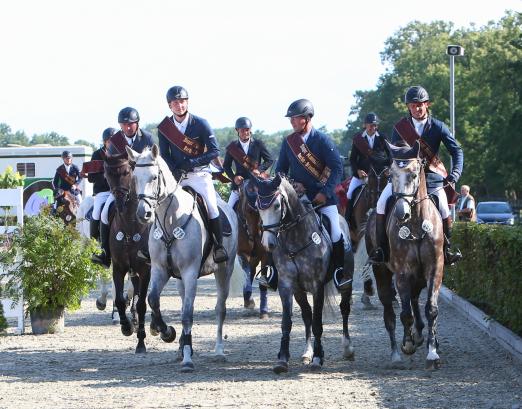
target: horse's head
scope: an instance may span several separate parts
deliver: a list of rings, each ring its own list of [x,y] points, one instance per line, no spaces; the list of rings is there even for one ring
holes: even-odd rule
[[[68,224],[75,221],[77,209],[78,207],[76,199],[71,192],[59,189],[58,193],[55,197],[57,204],[56,212],[58,216],[62,219],[65,224]]]
[[[273,251],[277,244],[277,236],[282,223],[289,209],[288,202],[288,194],[282,182],[282,178],[279,174],[271,179],[253,179],[258,190],[258,194],[256,204],[262,223],[262,244],[267,251]]]
[[[256,203],[258,195],[258,189],[254,181],[246,179],[240,187],[239,195],[238,208],[237,207],[238,216],[244,220],[249,235],[252,239],[260,233],[260,218]]]
[[[417,141],[413,148],[406,146],[397,146],[389,144],[393,159],[391,170],[391,176],[393,195],[397,200],[395,208],[395,215],[401,221],[407,221],[411,216],[411,209],[413,201],[417,194],[419,189],[421,179],[420,174],[423,167],[422,162],[419,156],[419,150],[420,146]]]
[[[139,201],[137,208],[137,216],[141,223],[153,223],[155,216],[155,209],[164,197],[168,196],[168,190],[178,185],[164,161],[160,158],[158,145],[154,144],[152,149],[146,148],[140,154],[127,147],[127,152],[131,160],[135,162],[134,174],[135,186]]]
[[[107,154],[104,158],[104,167],[106,179],[111,189],[111,193],[114,194],[116,206],[118,211],[123,211],[125,205],[129,199],[132,186],[132,167],[126,154],[111,155]]]

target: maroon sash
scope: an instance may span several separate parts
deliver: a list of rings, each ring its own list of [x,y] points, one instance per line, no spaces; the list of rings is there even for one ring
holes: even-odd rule
[[[83,163],[81,173],[84,174],[89,174],[100,173],[104,172],[104,161],[102,160],[91,160],[93,161],[88,161]]]
[[[76,178],[68,174],[65,168],[65,165],[61,165],[57,170],[58,174],[60,177],[61,178],[71,185],[74,185],[76,182]]]
[[[363,137],[362,133],[359,133],[355,135],[353,139],[353,143],[360,152],[368,158],[370,158],[370,157],[373,152],[373,151],[370,147],[368,142],[366,138]]]
[[[114,146],[120,154],[124,154],[127,155],[125,147],[129,146],[125,137],[122,131],[120,130],[110,138],[110,144]]]
[[[413,146],[417,140],[420,144],[420,150],[422,154],[422,157],[428,159],[429,163],[429,169],[433,172],[438,174],[444,178],[447,178],[448,174],[443,163],[424,140],[418,135],[414,127],[408,118],[405,117],[393,126],[401,138],[411,146]],[[458,197],[458,195],[453,186],[448,183],[444,188],[447,198],[449,204],[456,204]]]
[[[243,167],[251,172],[257,169],[258,163],[246,154],[244,152],[242,148],[238,146],[235,142],[231,142],[226,148],[233,158],[235,160],[243,166]]]
[[[169,117],[165,117],[164,119],[158,126],[159,131],[172,143],[179,149],[186,154],[193,157],[203,154],[205,150],[205,146],[193,139],[188,137],[179,131],[173,122]]]
[[[320,161],[307,147],[299,133],[293,133],[287,137],[287,141],[290,147],[292,152],[307,171],[317,180],[324,184],[328,179],[332,171]]]

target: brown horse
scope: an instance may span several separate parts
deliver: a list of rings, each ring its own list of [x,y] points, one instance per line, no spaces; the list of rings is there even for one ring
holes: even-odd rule
[[[76,214],[79,208],[79,204],[77,199],[74,194],[69,191],[59,189],[55,196],[56,204],[55,214],[63,220],[64,224],[68,225],[68,224],[76,222]]]
[[[388,263],[373,266],[379,297],[384,307],[384,322],[390,338],[392,351],[392,363],[401,361],[395,337],[395,315],[392,304],[392,277],[394,272],[402,309],[400,317],[404,328],[404,334],[401,348],[404,353],[410,355],[424,342],[422,333],[424,326],[419,307],[419,296],[423,288],[427,287],[427,301],[425,307],[425,314],[428,322],[427,359],[426,363],[428,368],[438,368],[440,363],[436,333],[438,309],[438,295],[443,276],[444,259],[443,252],[443,233],[441,217],[435,204],[427,192],[423,161],[419,157],[419,143],[413,148],[400,148],[390,145],[394,159],[391,170],[394,205],[387,216],[386,228],[390,249],[390,259]],[[375,212],[369,218],[366,233],[366,244],[369,255],[376,247]]]
[[[138,203],[134,182],[132,178],[133,169],[125,153],[117,155],[107,155],[104,159],[105,176],[111,188],[111,193],[115,196],[114,206],[116,210],[110,226],[110,238],[109,243],[112,261],[113,279],[115,290],[115,304],[118,310],[122,335],[130,336],[135,329],[133,323],[127,318],[126,311],[127,304],[124,294],[124,278],[129,273],[134,289],[134,296],[132,302],[138,314],[137,345],[135,353],[146,353],[146,347],[144,341],[146,335],[144,327],[145,321],[147,291],[150,280],[150,263],[143,257],[139,257],[140,252],[144,253],[148,251],[149,225],[140,223],[135,215]],[[175,332],[170,332],[168,342],[172,342],[175,338]]]
[[[268,260],[268,254],[265,250],[261,242],[261,238],[262,234],[260,217],[255,202],[257,198],[257,190],[253,184],[246,180],[240,188],[236,212],[238,219],[238,245],[237,254],[241,265],[247,275],[247,280],[244,291],[245,307],[250,306],[253,301],[251,298],[252,290],[252,284],[256,271],[257,267],[261,262],[261,269],[266,268]],[[259,288],[260,292],[260,309],[259,314],[262,319],[268,318],[267,293],[267,288],[260,284]]]

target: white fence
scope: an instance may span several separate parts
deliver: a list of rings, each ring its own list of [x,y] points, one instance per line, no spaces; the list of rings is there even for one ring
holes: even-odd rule
[[[0,234],[8,234],[13,232],[17,227],[17,225],[23,225],[23,187],[19,188],[11,189],[0,189],[0,206],[7,206],[11,207],[9,214],[14,216],[16,213],[16,223],[12,226],[0,226]],[[20,293],[20,298],[17,304],[13,306],[13,301],[9,299],[1,299],[5,318],[17,318],[17,333],[24,334],[24,301]],[[0,269],[0,284],[2,281],[2,276],[5,272]]]

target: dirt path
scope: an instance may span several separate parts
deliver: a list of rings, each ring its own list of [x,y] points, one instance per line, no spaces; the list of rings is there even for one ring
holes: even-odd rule
[[[271,293],[268,301],[272,312],[269,320],[260,320],[255,312],[244,310],[241,296],[229,299],[227,319],[225,325],[227,362],[214,362],[211,355],[214,344],[214,283],[212,278],[200,279],[193,332],[195,373],[183,375],[176,360],[177,343],[165,344],[159,338],[148,335],[146,342],[149,351],[145,356],[135,356],[136,337],[123,337],[118,326],[112,325],[109,313],[96,311],[93,294],[85,300],[80,311],[66,316],[66,333],[59,335],[34,336],[30,335],[0,337],[0,408],[168,408],[172,407],[309,408],[520,408],[522,403],[522,365],[512,361],[496,343],[485,336],[448,305],[441,301],[439,328],[443,367],[437,372],[424,371],[425,349],[421,348],[413,357],[404,357],[404,369],[392,369],[388,364],[390,356],[389,341],[382,322],[382,306],[370,311],[362,310],[360,283],[356,283],[350,328],[356,349],[355,361],[341,360],[341,319],[336,317],[327,319],[324,332],[325,364],[322,373],[313,373],[300,363],[304,336],[300,314],[296,307],[292,334],[290,372],[285,375],[275,375],[271,370],[279,347],[281,310],[278,295]],[[180,332],[179,312],[180,302],[172,282],[166,289],[162,302],[166,320]],[[402,327],[398,319],[397,335],[401,337]]]

